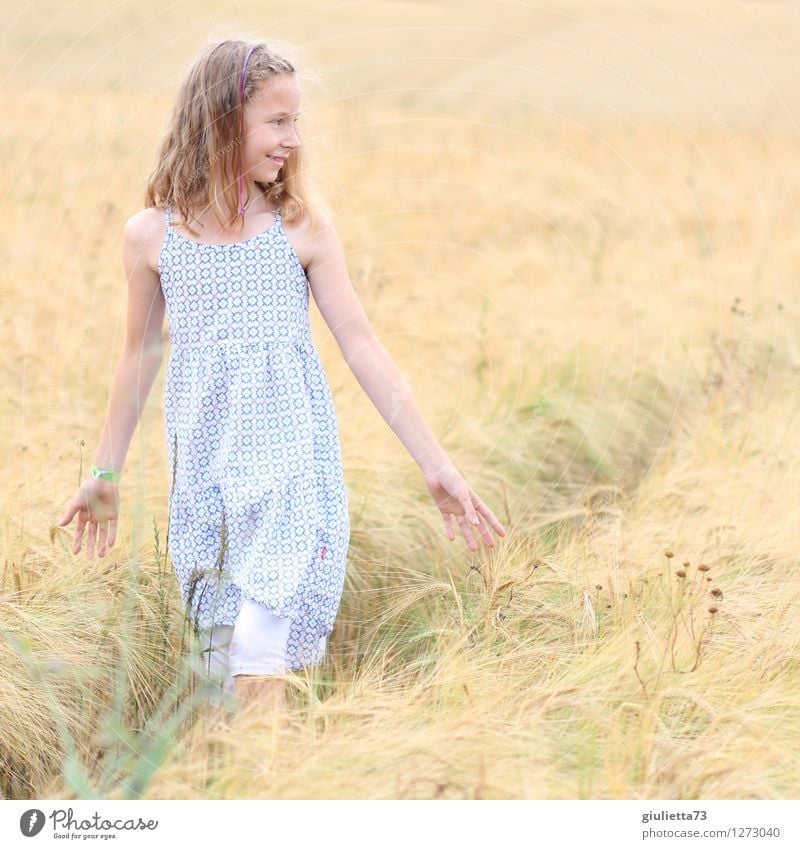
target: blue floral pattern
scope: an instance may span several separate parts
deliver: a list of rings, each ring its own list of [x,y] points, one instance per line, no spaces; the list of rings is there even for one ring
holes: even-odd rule
[[[327,378],[310,334],[308,279],[277,215],[269,229],[245,241],[224,245],[194,242],[172,227],[172,209],[166,206],[166,236],[158,262],[166,305],[171,346],[164,389],[165,429],[171,486],[169,498],[169,547],[187,613],[198,629],[235,623],[245,595],[262,604],[276,616],[292,619],[287,647],[287,667],[293,670],[322,662],[326,636],[332,629],[343,591],[350,525],[336,414]]]

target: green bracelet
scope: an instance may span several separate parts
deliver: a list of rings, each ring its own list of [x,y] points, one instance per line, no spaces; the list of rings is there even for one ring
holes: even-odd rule
[[[93,477],[113,481],[119,481],[121,475],[121,471],[102,470],[94,464],[91,468],[91,473]]]

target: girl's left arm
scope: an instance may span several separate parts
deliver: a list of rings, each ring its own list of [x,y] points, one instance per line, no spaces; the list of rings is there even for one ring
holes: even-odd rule
[[[477,548],[469,523],[477,527],[488,546],[494,546],[490,525],[500,536],[505,536],[505,529],[490,509],[477,495],[458,472],[425,421],[414,399],[410,388],[388,352],[377,337],[353,288],[348,272],[343,246],[333,226],[323,215],[323,224],[314,235],[307,236],[311,246],[307,274],[314,299],[355,377],[376,408],[405,446],[420,468],[429,491],[442,515],[446,532],[451,541],[455,539],[451,517],[455,516],[471,551]]]

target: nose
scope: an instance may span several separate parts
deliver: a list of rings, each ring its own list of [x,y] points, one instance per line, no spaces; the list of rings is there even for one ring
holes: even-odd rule
[[[283,140],[283,147],[290,151],[298,147],[301,143],[296,127],[293,124],[290,128],[289,136]]]

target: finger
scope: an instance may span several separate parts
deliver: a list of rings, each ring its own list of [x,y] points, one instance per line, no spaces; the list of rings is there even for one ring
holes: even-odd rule
[[[67,507],[61,518],[58,523],[59,528],[69,524],[77,511],[78,507],[70,503]]]
[[[100,557],[104,556],[106,552],[107,528],[107,522],[102,522],[99,527],[99,548],[98,553]]]
[[[468,491],[467,494],[458,499],[464,510],[467,520],[474,525],[478,525],[480,521],[473,505],[471,494]]]
[[[496,532],[502,536],[506,535],[505,529],[491,510],[478,496],[474,496],[479,514],[487,519]]]
[[[454,541],[455,537],[455,533],[452,526],[452,520],[450,514],[444,513],[443,516],[445,528],[448,537],[450,541]]]
[[[78,512],[77,517],[77,521],[73,541],[73,554],[79,554],[86,523],[86,515],[82,512]]]
[[[88,524],[87,553],[87,558],[92,559],[95,553],[95,549],[97,529],[97,521],[91,520]]]
[[[113,547],[116,539],[117,527],[117,520],[112,518],[109,522],[108,547],[109,549]]]
[[[483,539],[490,547],[494,547],[495,542],[488,525],[483,517],[479,515],[480,521],[479,530]]]
[[[468,522],[466,516],[462,515],[456,517],[461,529],[464,537],[471,551],[477,550],[477,545],[472,534],[472,528]]]

